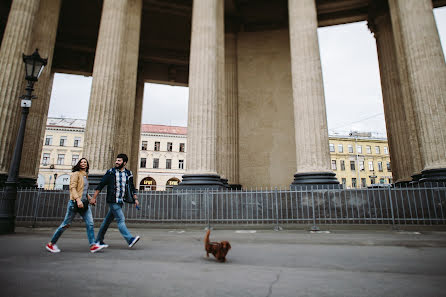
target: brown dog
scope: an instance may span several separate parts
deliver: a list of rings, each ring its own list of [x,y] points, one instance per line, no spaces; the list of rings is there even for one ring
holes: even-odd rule
[[[204,240],[205,245],[205,249],[207,254],[206,256],[209,257],[209,253],[213,254],[216,258],[217,260],[221,262],[225,262],[226,260],[226,256],[231,247],[230,243],[227,241],[215,242],[211,242],[209,241],[210,231],[208,229]]]

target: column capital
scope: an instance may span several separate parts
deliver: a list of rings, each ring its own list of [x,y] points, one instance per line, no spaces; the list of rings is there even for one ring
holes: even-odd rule
[[[367,25],[370,31],[375,35],[379,32],[378,26],[380,21],[381,23],[382,18],[389,14],[389,8],[387,0],[374,0],[376,1],[371,1],[368,8]]]

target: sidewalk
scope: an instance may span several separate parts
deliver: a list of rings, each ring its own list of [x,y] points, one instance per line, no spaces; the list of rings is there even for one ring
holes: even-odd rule
[[[52,255],[43,248],[56,228],[25,228],[19,227],[16,234],[0,236],[1,251],[0,256],[0,295],[9,297],[20,296],[180,296],[275,296],[280,297],[293,296],[443,296],[446,291],[446,232],[434,231],[413,232],[409,231],[334,230],[330,233],[312,233],[302,230],[292,230],[276,232],[267,230],[214,230],[211,234],[211,240],[229,240],[232,246],[227,263],[217,263],[213,257],[206,259],[203,244],[204,231],[195,229],[148,229],[130,228],[131,233],[141,235],[142,239],[133,249],[129,249],[117,230],[112,227],[107,234],[106,241],[111,247],[95,254],[89,253],[85,230],[77,227],[71,228],[64,233],[58,243],[62,253]]]

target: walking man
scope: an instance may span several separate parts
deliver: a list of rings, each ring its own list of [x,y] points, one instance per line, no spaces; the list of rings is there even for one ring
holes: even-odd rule
[[[133,175],[131,171],[125,168],[128,161],[128,158],[126,154],[119,154],[116,159],[115,163],[115,167],[108,170],[96,188],[90,203],[95,204],[98,195],[105,185],[107,189],[106,201],[109,207],[109,211],[104,219],[98,232],[96,242],[102,247],[108,247],[108,245],[104,243],[104,236],[111,222],[116,218],[119,230],[121,234],[127,242],[131,249],[139,240],[140,236],[133,237],[126,226],[124,214],[122,210],[124,199],[133,197],[135,201],[135,207],[139,207],[139,202],[137,198],[133,180]]]

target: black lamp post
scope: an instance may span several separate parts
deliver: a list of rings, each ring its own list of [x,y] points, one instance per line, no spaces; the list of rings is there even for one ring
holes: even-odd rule
[[[0,234],[4,234],[13,233],[15,228],[15,203],[17,196],[18,173],[20,166],[22,149],[27,118],[32,99],[37,97],[32,95],[34,83],[37,81],[44,67],[47,63],[47,59],[41,58],[38,52],[38,48],[32,55],[27,56],[23,54],[23,60],[25,64],[25,78],[27,81],[26,94],[20,97],[22,110],[19,130],[15,145],[6,183],[5,199],[0,200]]]
[[[55,190],[56,185],[56,181],[58,174],[56,173],[54,173],[54,183],[53,190]]]

